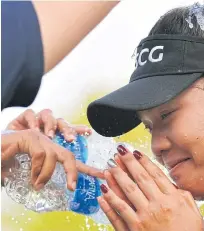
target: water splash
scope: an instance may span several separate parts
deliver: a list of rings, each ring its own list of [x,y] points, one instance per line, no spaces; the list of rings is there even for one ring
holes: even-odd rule
[[[197,20],[198,25],[200,26],[201,30],[204,30],[204,4],[196,3],[194,4],[193,5],[189,7],[189,13],[188,18],[184,19],[188,22],[190,28],[192,29],[194,26],[192,20],[194,16]]]

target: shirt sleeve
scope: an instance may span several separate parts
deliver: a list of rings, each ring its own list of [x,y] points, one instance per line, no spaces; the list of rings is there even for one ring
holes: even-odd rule
[[[2,1],[1,5],[2,35],[2,42],[1,46],[2,58],[2,80],[1,85],[2,109],[9,106],[27,106],[31,104],[35,98],[39,89],[44,70],[43,47],[38,19],[32,2],[22,1]]]

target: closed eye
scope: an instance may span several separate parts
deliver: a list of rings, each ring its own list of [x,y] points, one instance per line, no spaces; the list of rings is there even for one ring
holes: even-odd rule
[[[176,110],[165,113],[161,114],[161,116],[160,116],[163,121],[165,119],[172,114],[174,112],[176,112],[174,111]]]

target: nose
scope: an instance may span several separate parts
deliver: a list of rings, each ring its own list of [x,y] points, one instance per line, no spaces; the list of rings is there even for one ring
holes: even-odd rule
[[[152,151],[155,156],[159,161],[160,162],[164,155],[168,154],[171,148],[171,143],[167,136],[161,132],[157,131],[156,131],[152,133],[152,137],[151,144]]]

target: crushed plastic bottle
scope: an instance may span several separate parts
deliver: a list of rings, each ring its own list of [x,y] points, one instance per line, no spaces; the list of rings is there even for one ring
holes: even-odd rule
[[[106,224],[110,223],[108,219],[101,209],[96,198],[101,195],[100,184],[103,182],[95,177],[89,176],[85,174],[79,173],[77,183],[76,189],[73,193],[67,189],[66,182],[66,175],[63,166],[59,163],[56,164],[55,170],[51,178],[41,191],[36,192],[33,188],[31,182],[31,161],[28,154],[17,154],[15,157],[15,165],[10,169],[10,173],[5,179],[4,185],[7,193],[15,202],[23,204],[28,209],[39,213],[55,211],[71,211],[89,216],[95,221],[99,223]],[[73,152],[76,159],[93,167],[103,169],[107,167],[107,160],[113,156],[116,151],[116,144],[113,139],[100,136],[94,132],[91,136],[87,138],[78,134],[75,142],[70,143],[65,140],[62,134],[57,133],[53,140],[56,143]]]

